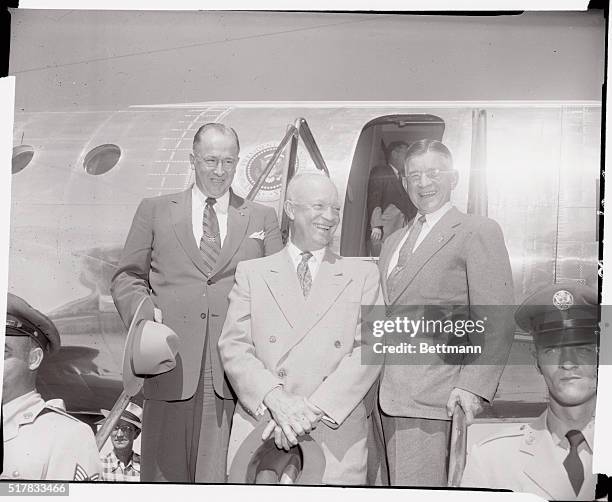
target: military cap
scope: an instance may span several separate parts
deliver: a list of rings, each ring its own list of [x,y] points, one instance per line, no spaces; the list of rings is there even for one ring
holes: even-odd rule
[[[58,351],[61,344],[59,332],[53,322],[45,315],[35,309],[24,300],[18,296],[8,292],[7,303],[6,332],[6,336],[28,336],[37,342],[42,349],[50,353],[54,353]]]
[[[554,284],[546,287],[529,296],[520,306],[515,313],[516,322],[523,330],[532,333],[536,346],[576,345],[580,344],[597,343],[597,336],[599,331],[598,320],[599,307],[597,293],[595,289],[576,283]]]

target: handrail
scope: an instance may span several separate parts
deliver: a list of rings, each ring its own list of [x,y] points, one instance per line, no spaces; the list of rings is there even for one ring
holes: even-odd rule
[[[451,437],[449,455],[448,487],[459,487],[465,466],[467,450],[467,426],[466,417],[464,412],[460,405],[456,405],[453,414],[451,428]]]
[[[246,199],[252,201],[255,197],[261,188],[261,187],[278,161],[284,149],[289,141],[299,133],[295,127],[296,126],[290,126],[281,142],[280,142],[268,164],[247,195]]]
[[[329,178],[329,171],[312,133],[312,132],[305,118],[299,118],[297,122],[299,123],[299,134],[311,158],[318,169],[324,171]]]

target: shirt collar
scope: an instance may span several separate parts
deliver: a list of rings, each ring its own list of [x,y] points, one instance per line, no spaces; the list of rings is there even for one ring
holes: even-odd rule
[[[566,424],[549,409],[546,410],[546,424],[547,428],[551,434],[554,443],[567,448],[569,443],[566,437],[567,432],[572,429]],[[581,429],[587,444],[591,451],[593,451],[594,427],[594,417],[591,417],[590,421]]]
[[[286,247],[288,253],[292,261],[296,267],[300,263],[301,259],[301,253],[304,252],[294,244],[290,238]],[[313,255],[310,261],[314,260],[318,263],[321,263],[325,254],[326,249],[325,247],[315,251],[310,251]]]
[[[452,207],[451,201],[445,202],[445,204],[435,211],[431,213],[425,215],[426,219],[426,223],[430,228],[434,226]],[[420,213],[417,213],[415,220],[420,216]]]
[[[4,441],[7,441],[17,436],[19,427],[23,424],[32,423],[45,406],[45,402],[42,398],[39,393],[33,390],[10,401],[2,406],[3,418],[3,425]]]
[[[228,212],[230,193],[229,189],[221,196],[216,198],[217,202],[214,206],[215,212],[225,214]],[[204,207],[206,203],[206,198],[209,196],[202,193],[195,182],[192,187],[192,197],[194,200],[198,200],[201,206]]]
[[[41,396],[36,390],[32,390],[10,401],[2,406],[3,418],[3,422],[9,422],[15,419],[21,413],[39,402],[43,404],[44,408],[44,402]]]
[[[123,467],[123,471],[124,470],[131,466],[135,471],[140,472],[140,457],[137,453],[133,452],[129,462]],[[111,464],[111,469],[113,472],[117,470],[121,462],[116,455],[112,449],[108,456],[108,458]]]
[[[399,170],[394,166],[390,163],[388,163],[388,165],[393,171],[397,178],[398,177],[399,179]]]

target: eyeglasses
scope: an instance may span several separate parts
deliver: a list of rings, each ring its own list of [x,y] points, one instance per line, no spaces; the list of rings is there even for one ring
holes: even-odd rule
[[[133,428],[131,426],[127,425],[117,425],[113,428],[112,432],[116,433],[120,431],[121,432],[124,434],[128,434],[132,432]]]
[[[330,209],[334,215],[339,215],[341,211],[340,207],[335,205],[319,203],[312,203],[314,204],[290,201],[292,204],[308,208],[318,213],[322,213]]]
[[[450,173],[451,171],[447,170],[443,170],[435,168],[421,171],[413,171],[407,174],[407,179],[409,183],[416,184],[420,181],[423,174],[431,181],[439,181],[444,173]]]
[[[209,156],[203,157],[203,158],[196,154],[194,156],[198,162],[202,163],[206,167],[210,169],[214,169],[219,165],[226,171],[231,171],[235,167],[237,163],[237,159],[229,157],[224,158],[220,158]]]

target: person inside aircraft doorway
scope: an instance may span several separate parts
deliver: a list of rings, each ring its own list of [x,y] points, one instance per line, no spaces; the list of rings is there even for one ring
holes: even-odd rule
[[[386,165],[375,166],[371,171],[368,185],[367,208],[368,212],[369,242],[368,247],[370,256],[379,256],[383,241],[394,232],[402,227],[415,216],[416,210],[407,193],[402,181],[404,174],[404,164],[408,147],[408,143],[401,141],[394,141],[385,149]]]

